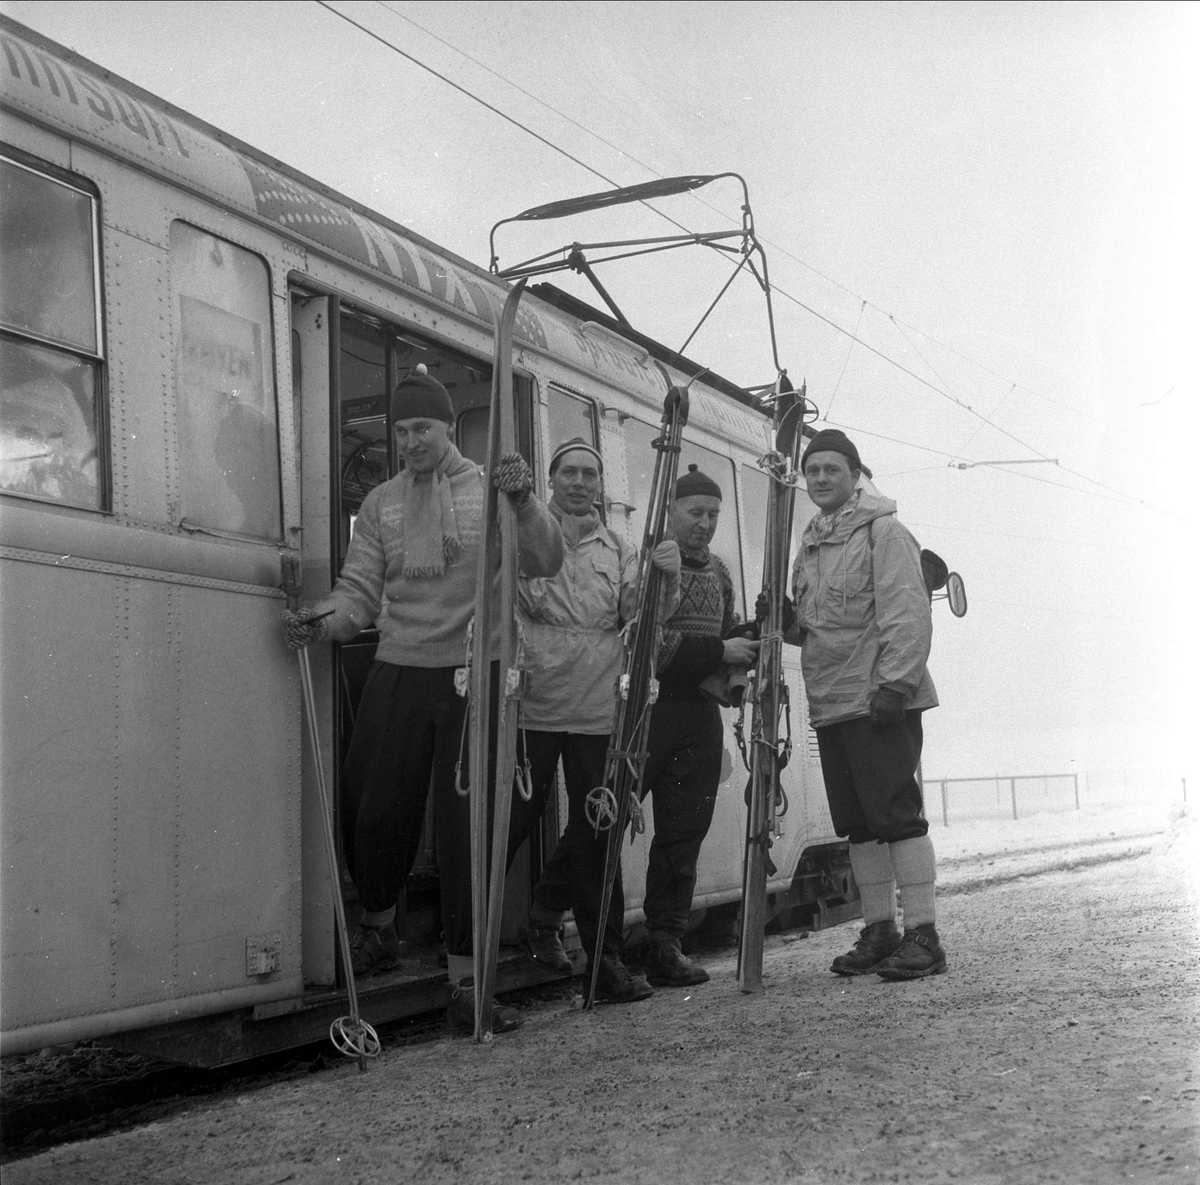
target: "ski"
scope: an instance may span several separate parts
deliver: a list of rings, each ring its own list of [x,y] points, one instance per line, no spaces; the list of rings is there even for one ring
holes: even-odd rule
[[[742,992],[760,992],[762,985],[763,940],[767,916],[766,888],[768,877],[776,871],[769,851],[779,832],[777,818],[784,800],[780,774],[789,760],[791,744],[788,690],[782,664],[784,598],[786,597],[795,500],[795,476],[798,464],[806,388],[795,394],[784,373],[780,375],[773,398],[774,447],[758,462],[770,478],[767,506],[762,590],[767,600],[767,614],[761,625],[759,654],[750,696],[753,707],[749,763],[750,767],[737,978]]]
[[[474,1000],[474,1041],[491,1040],[491,1017],[497,966],[512,788],[516,759],[517,724],[521,683],[517,613],[518,546],[516,512],[509,499],[492,485],[493,466],[502,455],[516,451],[516,414],[512,376],[512,342],[516,315],[526,282],[523,278],[511,289],[496,320],[488,445],[485,465],[482,534],[477,572],[469,690],[470,794]],[[498,631],[498,684],[493,684],[491,642]],[[501,574],[498,604],[493,595],[496,570]]]
[[[635,809],[640,817],[640,790],[646,762],[650,716],[657,694],[654,664],[658,645],[662,574],[651,562],[652,552],[665,536],[677,473],[683,428],[688,418],[688,388],[676,386],[660,364],[668,388],[658,437],[650,443],[657,453],[639,559],[634,616],[626,627],[626,652],[623,670],[617,685],[614,718],[606,759],[605,782],[587,795],[587,815],[596,832],[607,830],[607,848],[595,944],[584,1002],[585,1011],[593,1007],[611,896],[620,863],[623,838]],[[635,823],[635,833],[643,828]]]

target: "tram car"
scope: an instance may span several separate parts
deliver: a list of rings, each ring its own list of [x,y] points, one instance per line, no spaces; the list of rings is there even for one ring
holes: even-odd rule
[[[356,920],[352,887],[330,877],[296,659],[281,633],[283,567],[299,557],[306,604],[326,593],[339,570],[362,498],[394,472],[387,392],[420,362],[450,390],[461,452],[482,461],[487,440],[494,314],[508,291],[504,282],[7,19],[3,19],[0,449],[0,579],[2,583],[2,1053],[98,1038],[180,1061],[215,1065],[321,1038],[344,1003],[333,894]],[[521,449],[543,484],[553,444],[577,436],[593,442],[604,458],[604,517],[639,546],[665,387],[656,360],[685,382],[700,370],[545,283],[530,289],[521,304],[513,343]],[[693,383],[681,465],[696,461],[728,491],[714,549],[730,565],[743,615],[760,587],[768,479],[755,463],[767,444],[768,416],[744,390],[707,372]],[[775,925],[823,926],[856,913],[845,846],[832,834],[795,651],[785,651],[795,736],[770,894]],[[362,1014],[375,1023],[434,1009],[450,996],[438,955],[437,877],[430,835],[399,904],[408,954],[398,971],[359,984]],[[699,933],[731,930],[741,887],[746,777],[729,714],[717,813],[703,851],[692,920]],[[348,646],[312,648],[324,773],[336,797],[340,761],[375,641],[370,631]],[[560,820],[553,810],[508,877],[503,941],[512,942]],[[636,939],[649,835],[625,847],[626,927]],[[547,977],[510,950],[500,962],[498,991]]]

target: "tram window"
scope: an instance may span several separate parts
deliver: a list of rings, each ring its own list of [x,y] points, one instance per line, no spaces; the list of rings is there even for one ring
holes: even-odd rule
[[[598,448],[594,403],[590,401],[551,386],[548,393],[549,438],[546,444],[552,450],[565,441],[579,437]]]
[[[355,516],[368,492],[389,477],[388,424],[388,341],[384,330],[375,323],[344,313],[341,323],[340,350],[340,392],[341,425],[340,440],[342,510],[345,515]]]
[[[765,549],[765,529],[770,479],[762,469],[752,465],[742,465],[742,486],[746,528],[746,574],[750,584],[750,591],[755,597],[762,584]]]
[[[490,412],[490,406],[472,406],[458,414],[456,424],[456,443],[462,455],[482,466],[486,460]],[[532,430],[530,381],[522,376],[514,376],[518,401],[517,428],[518,451],[529,461],[532,456]],[[451,395],[457,410],[458,402],[456,396],[460,393],[451,389]],[[490,382],[486,387],[490,399]]]
[[[170,243],[175,310],[177,385],[177,418],[182,480],[182,516],[185,524],[270,539],[281,538],[280,465],[272,342],[270,274],[264,261],[248,251],[181,222],[171,224]]]
[[[490,420],[490,410],[485,408],[474,408],[463,413],[458,417],[457,428],[457,446],[463,455],[481,465],[485,463],[486,458]]]
[[[726,563],[733,582],[737,611],[745,618],[744,582],[738,526],[738,510],[733,463],[726,457],[689,441],[684,438],[679,463],[679,474],[685,473],[689,464],[697,464],[701,470],[713,478],[722,490],[722,510],[710,549]],[[644,533],[644,515],[651,488],[657,453],[650,444],[659,434],[659,427],[630,417],[626,422],[627,464],[632,500],[637,508],[632,514],[633,526],[639,537]]]
[[[100,320],[97,204],[94,194],[6,158],[0,158],[0,326],[4,334],[0,363],[0,488],[8,492],[88,508],[103,507],[104,483],[100,454],[102,335]]]
[[[761,586],[766,542],[765,529],[770,478],[757,465],[742,465],[743,519],[746,525],[746,572],[750,596],[756,596]],[[799,547],[799,538],[817,508],[808,500],[802,483],[795,496],[792,533],[789,546],[788,569],[788,592],[790,596],[791,564]]]

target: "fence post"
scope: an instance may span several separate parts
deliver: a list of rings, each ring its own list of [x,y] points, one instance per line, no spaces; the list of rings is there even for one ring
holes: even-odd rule
[[[941,790],[942,809],[943,817],[943,825],[948,828],[948,799],[947,784],[946,780],[942,780],[940,784]]]
[[[1075,805],[1078,811],[1080,808],[1078,773],[1073,774]]]
[[[1010,785],[1012,812],[1012,816],[1015,821],[1018,818],[1016,792],[1016,777],[1010,779]]]

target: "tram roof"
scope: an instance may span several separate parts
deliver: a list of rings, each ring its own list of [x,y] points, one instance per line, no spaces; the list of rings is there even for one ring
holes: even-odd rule
[[[0,12],[0,32],[18,37],[57,59],[60,63],[87,71],[101,81],[217,143],[238,156],[256,162],[364,219],[436,257],[448,260],[490,287],[507,288],[504,281],[483,267],[465,259],[363,203],[340,192],[128,80]],[[704,384],[756,413],[766,414],[758,400],[741,387],[700,364],[673,351],[656,340],[616,320],[607,313],[547,282],[531,286],[530,292],[546,304],[572,318],[596,323],[647,352],[650,356],[690,377],[704,372]],[[16,73],[18,68],[9,54],[10,71]],[[293,226],[293,231],[304,236],[306,228]]]

